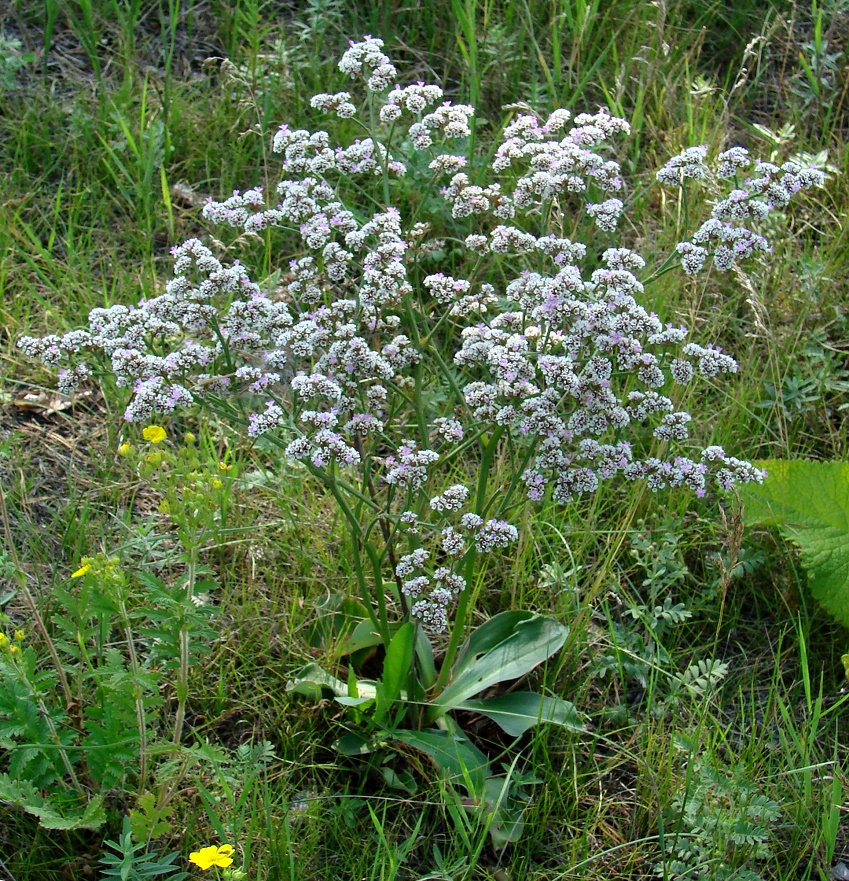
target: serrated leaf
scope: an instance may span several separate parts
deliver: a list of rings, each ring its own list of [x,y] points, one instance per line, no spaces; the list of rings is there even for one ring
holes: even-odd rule
[[[777,526],[784,536],[800,547],[802,565],[806,572],[811,593],[820,604],[839,621],[849,628],[849,463],[775,460],[756,463],[767,469],[768,475],[763,484],[748,484],[740,490],[745,503],[744,518],[748,525],[760,524]]]
[[[0,799],[19,807],[28,813],[38,818],[40,824],[43,828],[67,831],[82,828],[97,829],[107,820],[100,795],[95,797],[83,808],[69,811],[61,811],[48,800],[42,796],[32,783],[26,780],[15,780],[7,774],[0,774]]]
[[[138,844],[154,840],[168,833],[172,829],[169,821],[170,807],[156,807],[156,797],[151,793],[144,793],[137,798],[137,807],[129,810],[129,819],[133,840]]]

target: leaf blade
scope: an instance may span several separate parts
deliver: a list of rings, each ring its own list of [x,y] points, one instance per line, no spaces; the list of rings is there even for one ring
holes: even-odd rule
[[[810,592],[824,609],[849,628],[849,463],[796,460],[769,460],[756,464],[767,469],[768,475],[763,484],[750,484],[740,489],[744,502],[744,520],[749,525],[777,526],[785,537],[800,548],[802,565],[807,573]]]

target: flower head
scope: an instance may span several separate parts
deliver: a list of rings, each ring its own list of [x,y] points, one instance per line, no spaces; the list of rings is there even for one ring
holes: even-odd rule
[[[91,567],[90,563],[83,562],[79,568],[74,572],[72,574],[71,578],[79,578],[84,576],[90,571]]]
[[[166,432],[162,427],[155,425],[150,425],[145,428],[142,433],[144,439],[153,444],[157,444],[163,441],[167,436]]]
[[[227,869],[233,862],[232,855],[235,852],[233,846],[226,844],[216,846],[214,845],[203,848],[199,851],[190,853],[189,862],[193,863],[198,866],[204,871],[214,866]]]

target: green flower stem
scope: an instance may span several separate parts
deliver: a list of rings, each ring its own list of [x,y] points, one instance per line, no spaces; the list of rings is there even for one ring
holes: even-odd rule
[[[467,410],[469,409],[462,391],[459,386],[455,377],[436,346],[431,346],[427,352],[427,356],[434,359],[437,363],[442,374],[445,378],[456,398],[457,402]],[[414,337],[414,342],[417,350],[423,353],[425,343],[434,336],[443,318],[438,320],[435,326],[423,337],[419,334],[415,315],[412,304],[408,298],[406,303],[410,329]],[[420,420],[424,417],[418,409],[418,385],[417,388],[417,415]]]
[[[470,612],[471,588],[471,580],[474,574],[476,555],[476,548],[472,544],[465,563],[466,587],[460,594],[451,635],[433,691],[438,694],[446,685],[450,676],[452,666],[462,639],[465,635],[467,620]],[[478,482],[475,500],[475,513],[479,514],[486,509],[487,484],[494,454],[505,430],[504,426],[499,426],[484,445],[478,475]]]
[[[370,535],[375,526],[379,526],[383,542],[383,549],[377,554],[377,564],[382,571],[383,560],[387,557],[393,574],[396,569],[396,560],[394,550],[394,543],[395,531],[388,517],[388,513],[391,507],[391,500],[384,506],[380,505],[377,491],[372,478],[371,467],[372,461],[365,451],[360,438],[355,441],[356,448],[360,455],[363,462],[363,484],[368,495],[379,509],[379,513],[369,522],[364,531],[364,543],[370,543]],[[404,618],[408,618],[408,606],[406,598],[402,591],[402,579],[395,573],[398,596]]]
[[[179,665],[176,689],[178,703],[174,723],[172,742],[176,745],[180,744],[184,725],[186,704],[188,696],[189,655],[189,630],[188,625],[184,623],[179,633]],[[193,596],[197,572],[198,541],[189,540],[187,548],[188,556],[188,564],[186,590],[186,599],[190,602]]]
[[[518,468],[513,468],[510,482],[501,499],[495,511],[496,516],[502,515],[506,510],[514,493],[520,484],[522,476],[527,468],[531,459],[536,452],[539,440],[535,439],[530,445]],[[479,512],[480,516],[484,516],[498,495],[494,494]]]
[[[59,680],[65,700],[66,708],[70,709],[75,702],[68,683],[63,666],[54,643],[47,630],[34,598],[28,588],[26,576],[21,567],[11,532],[3,487],[0,482],[0,516],[3,522],[3,527],[10,558],[15,570],[15,577],[20,591],[28,607],[30,613],[49,653]]]
[[[389,154],[389,150],[387,145],[385,154],[382,158],[378,149],[376,103],[376,99],[374,93],[369,90],[368,97],[368,104],[370,124],[370,133],[373,147],[377,153],[379,160],[382,159],[381,163],[383,191],[384,204],[385,208],[390,208],[390,181],[388,169]]]
[[[371,543],[364,540],[362,528],[359,521],[341,491],[335,478],[331,478],[327,473],[313,465],[307,464],[307,469],[325,485],[333,495],[348,524],[351,532],[355,571],[364,605],[384,644],[388,646],[390,639],[380,565],[380,559]],[[375,591],[378,599],[379,617],[375,615],[362,564],[360,549],[361,544],[365,549],[370,560],[375,577]],[[363,495],[363,500],[373,503]]]
[[[373,576],[375,593],[378,605],[380,633],[384,646],[388,648],[391,639],[388,622],[388,615],[381,568],[381,558],[372,542],[367,542],[363,544],[371,565]]]
[[[327,477],[322,470],[309,463],[304,463],[310,473],[317,478],[328,488],[332,489],[331,483],[374,510],[379,510],[378,504],[354,486],[334,475],[332,479]],[[274,446],[285,450],[287,443],[272,433],[264,435]],[[284,406],[282,402],[273,395],[269,395],[280,407]],[[339,498],[334,491],[334,497]]]
[[[137,656],[131,624],[124,596],[119,593],[117,606],[128,650],[130,665],[133,673],[134,681],[133,685],[136,716],[139,730],[139,757],[140,761],[138,789],[139,794],[144,792],[147,774],[147,735],[143,695],[140,683],[140,676],[141,670]]]
[[[428,444],[427,419],[424,409],[424,398],[422,386],[422,360],[420,359],[414,366],[414,375],[415,389],[413,401],[415,407],[418,424],[420,441],[423,448],[427,448]],[[406,299],[406,305],[409,327],[413,335],[416,349],[423,355],[423,346],[422,339],[419,333],[411,300],[409,295]]]
[[[673,250],[665,259],[659,268],[652,273],[649,277],[642,282],[644,287],[650,284],[671,270],[678,268],[679,263],[677,251]],[[684,231],[685,235],[689,229],[689,204],[687,186],[682,187],[682,195],[684,218]]]

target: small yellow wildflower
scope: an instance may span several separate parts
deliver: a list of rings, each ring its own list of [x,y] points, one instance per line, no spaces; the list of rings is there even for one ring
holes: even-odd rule
[[[9,644],[9,640],[5,633],[0,633],[0,650],[6,649]]]
[[[134,450],[133,446],[128,442],[124,442],[119,446],[118,451],[118,455],[123,458],[128,458],[133,454]]]
[[[841,660],[844,666],[845,673],[846,675],[846,679],[849,680],[849,653],[842,655]]]
[[[14,639],[19,642],[24,640],[25,634],[23,630],[14,630]]]
[[[234,467],[223,462],[219,462],[218,467],[220,472],[225,473],[230,472]]]
[[[91,568],[91,564],[84,562],[76,571],[72,573],[72,578],[79,578],[85,576],[89,572]]]
[[[233,846],[226,844],[217,846],[210,846],[203,848],[197,852],[192,852],[189,857],[189,862],[193,863],[198,866],[203,870],[209,869],[213,866],[227,869],[233,862],[231,857],[234,852]]]
[[[167,436],[166,431],[161,427],[156,425],[146,426],[142,433],[143,438],[153,444],[161,443]]]
[[[18,645],[14,644],[10,646],[8,650],[11,655],[16,655],[20,653],[20,648]]]
[[[194,444],[196,441],[196,436],[191,432],[185,432],[184,439],[186,444]]]

